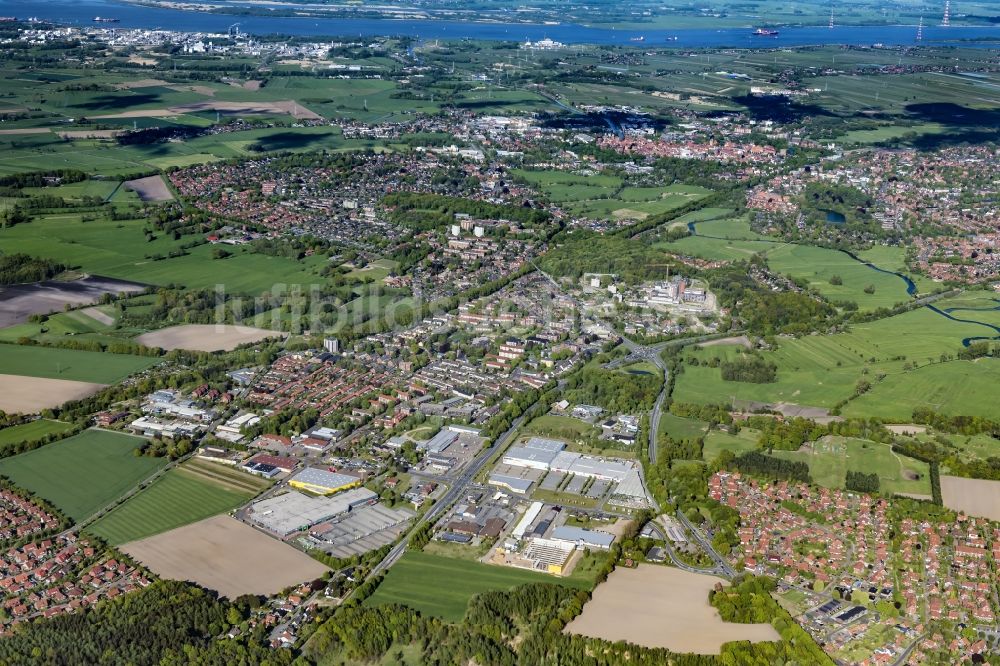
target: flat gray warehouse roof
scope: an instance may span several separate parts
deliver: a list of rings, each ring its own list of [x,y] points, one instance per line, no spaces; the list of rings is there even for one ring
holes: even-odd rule
[[[355,488],[330,497],[313,497],[294,491],[259,501],[251,506],[250,520],[265,528],[283,536],[296,532],[348,511],[353,507],[371,502],[377,498],[377,494],[365,488]]]

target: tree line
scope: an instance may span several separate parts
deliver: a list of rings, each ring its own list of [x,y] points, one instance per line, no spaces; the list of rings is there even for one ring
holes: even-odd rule
[[[616,413],[635,413],[651,409],[659,395],[662,385],[662,378],[655,374],[630,374],[622,372],[597,368],[586,368],[567,379],[564,397],[572,403],[597,405]]]
[[[778,480],[787,480],[808,483],[812,481],[807,463],[799,461],[791,461],[767,455],[757,451],[747,452],[738,456],[730,457],[723,455],[731,452],[723,451],[719,457],[723,459],[721,464],[728,469],[753,476],[761,476]]]
[[[773,383],[777,381],[777,364],[756,356],[744,355],[732,360],[727,360],[720,363],[721,378],[725,381],[752,383]]]
[[[500,219],[515,221],[527,226],[542,226],[552,217],[548,211],[525,205],[496,204],[445,195],[399,192],[388,194],[382,198],[382,205],[393,210],[389,218],[395,223],[419,231],[429,231],[454,223],[456,213],[465,214],[477,219],[502,220]]]
[[[227,666],[231,664],[266,664],[284,666],[291,663],[293,655],[287,650],[274,650],[249,642],[245,644],[216,638],[232,625],[242,622],[257,599],[241,597],[230,603],[199,587],[178,581],[157,581],[146,588],[71,614],[61,614],[45,620],[22,624],[0,642],[0,666],[15,666],[28,663],[46,666],[74,666],[78,664],[104,664],[110,666],[145,666],[191,664],[202,666]]]
[[[0,255],[0,285],[8,285],[37,282],[49,279],[66,270],[66,266],[48,259],[38,258],[22,253],[7,255]]]
[[[856,471],[848,470],[846,474],[845,489],[851,491],[876,494],[880,491],[880,479],[878,473],[867,473]]]

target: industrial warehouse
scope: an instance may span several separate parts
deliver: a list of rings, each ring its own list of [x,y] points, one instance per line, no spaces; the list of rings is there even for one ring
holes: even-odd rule
[[[309,546],[321,549],[336,558],[347,558],[372,551],[394,542],[405,530],[414,516],[414,512],[405,508],[391,508],[379,503],[360,506],[313,526],[304,542]]]
[[[608,550],[614,542],[616,536],[602,530],[588,529],[566,524],[567,512],[560,507],[549,505],[536,501],[529,506],[508,537],[494,554],[493,561],[499,564],[542,571],[555,575],[565,575],[572,570],[574,555],[584,550]]]
[[[330,497],[316,497],[292,491],[255,502],[246,510],[246,516],[250,521],[283,538],[293,534],[307,530],[317,524],[348,512],[354,508],[374,503],[378,496],[373,492],[365,488],[354,488]]]
[[[632,508],[644,508],[650,505],[649,497],[642,479],[640,465],[635,461],[609,458],[567,451],[565,443],[559,440],[532,437],[521,444],[510,448],[490,473],[489,484],[525,496],[536,486],[540,490],[582,496],[595,501],[605,499],[609,503]]]
[[[347,474],[343,474],[317,468],[306,468],[297,474],[288,481],[290,486],[316,494],[327,495],[358,486],[362,483],[359,477]]]

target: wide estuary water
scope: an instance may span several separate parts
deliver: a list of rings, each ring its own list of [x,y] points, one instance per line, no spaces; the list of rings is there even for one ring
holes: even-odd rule
[[[32,17],[74,25],[97,25],[91,21],[96,15],[120,19],[116,26],[194,32],[225,32],[233,23],[239,23],[242,31],[260,35],[267,34],[349,36],[409,36],[425,39],[538,40],[546,37],[568,44],[637,44],[634,39],[641,36],[645,46],[688,48],[711,47],[770,47],[836,44],[863,45],[911,45],[915,43],[916,26],[782,27],[776,37],[754,37],[750,28],[627,30],[566,24],[553,25],[492,23],[434,20],[353,19],[333,18],[240,16],[148,7],[107,0],[0,0],[0,15],[22,18]],[[952,27],[924,26],[923,44],[944,43],[996,47],[1000,39],[1000,27]],[[996,43],[988,44],[964,41],[991,39]]]

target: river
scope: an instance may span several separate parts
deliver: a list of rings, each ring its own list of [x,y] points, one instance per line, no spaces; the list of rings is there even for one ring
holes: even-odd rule
[[[568,44],[636,44],[632,38],[645,37],[644,46],[684,48],[727,47],[778,47],[833,44],[866,45],[877,43],[888,45],[914,45],[916,26],[842,26],[782,27],[777,37],[752,37],[750,28],[702,29],[640,29],[630,30],[569,24],[549,25],[433,20],[356,19],[338,18],[238,16],[149,7],[108,0],[0,0],[0,14],[22,18],[33,17],[72,25],[93,26],[92,17],[100,16],[117,18],[121,22],[104,27],[160,29],[187,32],[226,32],[230,24],[239,23],[243,32],[260,35],[265,34],[359,36],[407,36],[425,39],[538,40],[546,37]],[[923,44],[932,44],[936,41],[988,38],[1000,41],[1000,26],[964,27],[925,26]],[[966,46],[996,46],[972,42]],[[677,41],[667,41],[667,37],[677,37]]]

